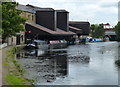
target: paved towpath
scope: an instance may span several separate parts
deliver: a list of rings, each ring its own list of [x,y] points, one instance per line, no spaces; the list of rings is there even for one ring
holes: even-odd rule
[[[0,87],[1,87],[2,83],[2,50],[0,48]]]
[[[10,46],[0,49],[0,86],[1,87],[1,85],[7,85],[5,78],[7,74],[7,69],[8,71],[7,66],[4,65],[5,60],[6,56],[6,50],[8,50],[13,46]]]

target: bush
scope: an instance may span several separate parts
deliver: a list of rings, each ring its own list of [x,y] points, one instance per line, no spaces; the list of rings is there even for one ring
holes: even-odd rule
[[[120,60],[116,60],[115,63],[119,68],[120,66]]]

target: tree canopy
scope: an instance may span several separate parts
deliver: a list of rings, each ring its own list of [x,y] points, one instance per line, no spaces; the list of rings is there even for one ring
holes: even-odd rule
[[[25,23],[27,19],[19,15],[23,12],[21,11],[16,9],[16,8],[18,5],[18,3],[14,2],[3,2],[2,5],[2,35],[3,39],[7,39],[5,38],[13,35],[17,35],[15,34],[18,33],[21,31],[25,31],[24,26]]]
[[[120,20],[114,28],[117,35],[117,40],[120,41]]]
[[[92,24],[91,27],[91,36],[95,38],[103,38],[103,37],[105,33],[103,26],[103,24]]]

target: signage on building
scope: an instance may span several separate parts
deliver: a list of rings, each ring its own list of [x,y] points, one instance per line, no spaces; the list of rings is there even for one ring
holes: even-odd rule
[[[16,35],[20,35],[20,33],[16,33]]]

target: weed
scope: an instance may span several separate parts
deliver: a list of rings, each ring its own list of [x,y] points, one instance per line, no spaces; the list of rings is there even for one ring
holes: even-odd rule
[[[16,87],[16,85],[23,85],[19,87],[27,87],[25,86],[24,86],[27,82],[32,83],[33,81],[34,80],[27,79],[23,77],[25,71],[23,70],[17,62],[17,60],[15,60],[15,54],[16,52],[21,50],[22,49],[18,47],[14,47],[10,50],[7,50],[6,53],[7,54],[6,57],[6,62],[4,63],[7,67],[8,65],[9,71],[6,77],[6,81],[7,81],[9,85],[14,85],[11,87]]]

